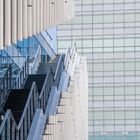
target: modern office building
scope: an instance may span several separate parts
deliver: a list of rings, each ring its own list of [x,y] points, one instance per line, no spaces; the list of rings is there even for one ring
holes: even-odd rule
[[[58,26],[58,43],[59,53],[65,50],[66,46],[70,46],[72,41],[76,40],[77,51],[87,57],[88,77],[88,85],[89,93],[88,91],[89,125],[89,140],[140,140],[140,0],[75,0],[76,6],[76,17],[70,22],[66,22],[65,24]]]
[[[75,140],[88,140],[88,95],[87,74],[86,59],[77,54],[74,44],[63,54],[58,54],[57,51],[56,24],[57,25],[73,18],[75,13],[74,8],[74,0],[0,0],[0,140]]]

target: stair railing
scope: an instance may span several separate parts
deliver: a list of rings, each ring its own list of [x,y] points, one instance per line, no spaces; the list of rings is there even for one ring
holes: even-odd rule
[[[7,110],[6,114],[4,114],[6,115],[2,117],[4,117],[2,123],[0,127],[0,140],[11,140],[9,139],[15,140],[16,139],[16,135],[13,134],[16,134],[17,129],[17,125],[13,116],[10,110]]]
[[[7,110],[5,115],[3,116],[3,120],[1,125],[0,126],[0,140],[5,140],[12,139],[14,140],[16,137],[16,140],[23,140],[27,139],[28,134],[31,124],[32,121],[36,110],[39,106],[39,100],[38,102],[39,97],[38,90],[37,92],[37,87],[35,82],[33,82],[28,98],[23,112],[20,121],[18,125],[17,125],[15,120],[10,110]],[[24,134],[23,132],[24,130]]]
[[[65,70],[69,69],[68,68],[69,63],[70,59],[70,48],[67,48],[67,52],[66,53],[64,62]]]
[[[54,86],[56,86],[58,88],[59,83],[61,75],[61,73],[63,69],[64,65],[63,60],[63,56],[61,53],[57,66],[56,71],[54,77]]]
[[[76,49],[74,45],[72,48],[68,48],[67,51],[65,60],[64,64],[65,68],[66,71],[70,72],[69,66],[70,68],[73,63],[74,57],[75,57]]]
[[[45,112],[50,94],[51,88],[54,83],[54,75],[57,73],[56,77],[55,75],[55,80],[57,79],[57,75],[62,75],[58,73],[63,71],[60,70],[60,68],[63,68],[61,64],[61,60],[63,62],[62,56],[61,56],[58,63],[59,63],[57,70],[55,74],[54,73],[51,69],[48,75],[47,75],[40,94],[39,96],[38,92],[37,87],[35,82],[34,81],[30,90],[28,98],[23,112],[20,121],[18,125],[17,125],[10,110],[7,110],[6,114],[4,117],[4,121],[3,119],[2,124],[0,127],[0,134],[1,140],[5,140],[13,138],[14,139],[19,140],[23,140],[27,139],[28,134],[36,109],[39,108],[43,109],[44,111]]]
[[[25,81],[27,76],[29,73],[28,67],[29,63],[28,57],[27,56],[25,62],[23,66],[20,70],[16,80],[15,81],[15,87],[13,88],[17,89],[20,89],[23,85]]]
[[[29,67],[30,71],[29,69],[30,73],[31,74],[36,74],[37,71],[40,63],[41,61],[41,56],[40,58],[41,54],[41,47],[39,44],[39,46],[36,53],[33,63],[32,62],[30,69]]]
[[[36,109],[39,107],[39,100],[38,102],[39,96],[36,84],[34,81],[30,90],[30,91],[25,107],[23,112],[19,123],[17,129],[17,139],[22,140],[27,139],[27,135],[31,125]],[[24,134],[22,133],[24,130]]]
[[[12,74],[12,67],[10,64],[9,67],[7,69],[7,71],[6,71],[4,76],[0,83],[0,105],[2,105],[5,101],[7,97],[9,92],[10,92],[11,88]]]
[[[46,77],[45,81],[39,96],[39,100],[40,108],[42,108],[44,112],[45,112],[45,110],[47,105],[48,97],[49,99],[49,94],[51,90],[51,85],[52,87],[54,74],[51,69],[50,71]]]

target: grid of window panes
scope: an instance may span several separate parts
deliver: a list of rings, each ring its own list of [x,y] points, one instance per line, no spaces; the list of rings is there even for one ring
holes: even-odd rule
[[[132,138],[133,140],[140,139],[139,134],[140,136],[140,0],[75,0],[76,6],[76,16],[73,20],[68,22],[65,24],[58,26],[58,47],[60,52],[63,52],[67,46],[71,46],[72,40],[76,40],[77,48],[78,52],[82,54],[87,57],[88,68],[89,86],[89,138],[93,140],[97,138],[99,140],[101,139],[114,140],[116,135],[116,140],[126,140],[129,136],[129,140]],[[106,136],[104,138],[101,136]]]

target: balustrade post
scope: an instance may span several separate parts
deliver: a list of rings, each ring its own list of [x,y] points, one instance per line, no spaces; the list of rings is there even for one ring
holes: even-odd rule
[[[20,130],[16,129],[16,140],[20,140],[19,137],[19,131]]]
[[[25,116],[23,123],[24,127],[23,125],[24,129],[24,139],[27,138],[27,117]]]
[[[11,128],[12,130],[11,131],[12,133],[10,137],[13,139],[11,140],[15,140],[15,125],[14,120],[11,120]]]
[[[9,75],[10,79],[9,77],[10,81],[10,88],[11,90],[12,78],[12,66],[10,64],[10,77]]]
[[[30,104],[31,113],[31,117],[32,119],[34,114],[33,107],[33,99],[32,97],[30,102],[29,106]]]
[[[26,114],[27,116],[28,127],[28,131],[29,133],[30,123],[30,107],[28,106]]]
[[[2,132],[2,140],[6,140],[5,133],[5,126]]]
[[[20,140],[24,140],[23,137],[23,122],[20,128],[20,132],[19,130],[20,134],[19,133],[20,136]]]
[[[7,139],[8,140],[10,140],[10,117],[8,117],[7,122],[7,131],[6,129],[7,133],[7,137],[6,135]]]

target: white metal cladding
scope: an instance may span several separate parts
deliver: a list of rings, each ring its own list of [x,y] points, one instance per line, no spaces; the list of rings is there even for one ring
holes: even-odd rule
[[[17,0],[13,0],[12,3],[12,35],[11,40],[12,38],[12,43],[15,44],[17,40]]]
[[[74,1],[72,0],[0,0],[0,47],[2,50],[3,46],[9,46],[9,45],[17,43],[17,41],[21,41],[23,39],[33,35],[47,29],[48,28],[54,26],[67,20],[72,18],[74,15],[74,10],[73,12],[74,6]]]
[[[5,0],[4,3],[4,18],[3,16],[4,20],[4,24],[5,22],[4,27],[4,34],[5,32],[4,37],[5,41],[4,39],[4,44],[10,45],[11,43],[11,0]]]
[[[0,49],[3,49],[3,32],[4,34],[3,29],[3,0],[0,0]]]
[[[28,17],[27,15],[28,18],[27,19],[28,23],[27,21],[28,25],[28,29],[27,27],[28,31],[28,36],[30,36],[31,37],[33,33],[32,30],[32,23],[33,25],[32,20],[32,0],[28,0],[27,5],[28,3],[27,7],[28,6],[27,10],[28,12]]]
[[[23,30],[22,31],[23,27],[22,21],[23,23],[22,16],[22,0],[17,0],[18,6],[17,5],[18,9],[17,13],[18,12],[17,14],[19,16],[17,18],[18,24],[17,29],[18,27],[17,32],[17,40],[20,40],[21,41],[23,37],[22,36],[22,32]],[[6,43],[5,45],[7,45]]]
[[[36,9],[37,4],[37,0],[33,0],[32,3],[32,24],[33,22],[32,27],[32,31],[33,35],[35,35],[37,31],[37,22],[36,24],[37,16],[37,9],[36,11],[37,7]]]
[[[27,0],[23,0],[22,3],[23,1],[23,38],[27,38],[28,34],[27,30],[28,30],[27,26],[28,28],[27,24],[28,25],[27,21],[28,9],[27,8],[28,4]]]

